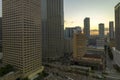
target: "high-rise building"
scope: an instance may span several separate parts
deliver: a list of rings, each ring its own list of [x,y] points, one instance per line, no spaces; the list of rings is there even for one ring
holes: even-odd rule
[[[104,32],[104,25],[105,24],[101,23],[99,25],[99,37],[97,39],[96,44],[97,48],[101,48],[104,49],[105,42],[105,38],[103,37],[105,37]]]
[[[115,7],[115,47],[113,47],[113,51],[114,53],[113,52],[114,57],[114,61],[116,65],[120,68],[120,3],[118,3]]]
[[[115,36],[116,40],[115,38],[116,42],[116,49],[120,51],[120,17],[119,13],[120,9],[120,2],[117,6],[116,4],[115,11]]]
[[[84,33],[87,38],[91,37],[90,36],[90,18],[88,17],[87,16],[84,20]]]
[[[3,46],[3,62],[5,65],[8,64],[12,65],[15,68],[20,72],[23,78],[26,77],[31,78],[33,77],[43,69],[41,61],[42,55],[41,57],[42,51],[42,37],[41,30],[42,32],[41,25],[41,10],[40,12],[41,3],[40,5],[41,1],[39,0],[2,0],[3,4],[3,13],[2,26]]]
[[[80,26],[77,26],[73,27],[66,27],[64,33],[64,37],[68,39],[68,38],[72,39],[73,37],[74,31],[76,28],[80,28]]]
[[[2,17],[0,17],[0,48],[2,48]]]
[[[105,24],[101,23],[99,25],[99,37],[104,37],[105,36],[104,29],[104,25]]]
[[[43,51],[43,60],[47,60],[52,59],[50,60],[61,58],[59,57],[63,56],[64,52],[64,15],[63,4],[63,0],[42,0],[42,26],[43,30],[42,28],[43,32],[43,49],[42,47]]]
[[[86,37],[81,31],[78,27],[75,31],[74,29],[73,42],[73,59],[74,61],[78,61],[82,59],[82,58],[86,53],[86,51],[87,47],[86,49],[87,44]]]
[[[109,37],[110,39],[114,39],[114,25],[113,21],[110,21],[109,24]]]

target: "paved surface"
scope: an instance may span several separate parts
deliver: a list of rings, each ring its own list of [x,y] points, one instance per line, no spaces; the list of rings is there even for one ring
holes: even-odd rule
[[[58,80],[58,77],[61,78],[61,80],[97,80],[97,79],[95,79],[88,76],[80,75],[81,74],[67,73],[67,72],[62,72],[63,71],[55,70],[55,69],[51,69],[50,73],[52,73],[54,71],[54,74],[53,75],[54,75],[54,77],[56,77],[57,79]],[[53,80],[56,80],[56,79],[53,79]],[[58,74],[57,73],[58,73]],[[60,80],[60,79],[59,80]]]
[[[107,68],[106,66],[106,72],[108,72],[108,75],[105,76],[109,79],[107,80],[120,80],[120,73],[115,70],[113,66],[114,62],[115,61],[112,61],[109,57],[108,52],[106,55],[106,64]]]
[[[61,70],[60,70],[56,68],[46,67],[45,71],[46,70],[47,73],[48,71],[51,75],[52,72],[54,78],[55,76],[56,78],[57,79],[52,79],[55,80],[59,80],[57,78],[59,77],[63,78],[61,79],[64,80],[100,80],[92,77],[93,76],[88,76],[77,73],[72,72],[68,72],[62,71],[65,69]],[[58,65],[61,66],[63,65]],[[58,66],[57,64],[56,66]],[[56,77],[57,75],[58,77]],[[93,73],[93,75],[94,75],[94,74]]]
[[[113,64],[114,63],[109,57],[107,53],[106,55],[106,68],[105,72],[107,72],[107,74],[102,74],[102,71],[94,71],[94,73],[90,73],[89,72],[90,76],[83,75],[81,74],[77,74],[73,72],[66,72],[63,70],[64,71],[58,70],[60,69],[45,67],[47,68],[46,71],[50,73],[52,77],[53,78],[48,80],[120,80],[120,73],[119,73],[114,69]],[[56,64],[54,64],[60,67],[64,67],[70,65],[68,64],[69,65],[61,64],[59,62]],[[103,78],[105,79],[97,79],[96,76],[98,76]],[[66,61],[66,59],[62,60],[67,62],[65,63],[69,63],[69,60]]]

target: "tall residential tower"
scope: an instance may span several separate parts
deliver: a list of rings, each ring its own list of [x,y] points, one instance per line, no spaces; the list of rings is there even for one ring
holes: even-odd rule
[[[99,25],[99,37],[105,38],[103,37],[105,36],[104,29],[104,25],[105,24],[101,23]]]
[[[98,25],[99,29],[99,37],[98,37],[96,42],[97,48],[99,48],[104,49],[105,41],[105,36],[104,29],[104,25],[105,24],[101,23]]]
[[[26,77],[31,78],[38,73],[41,72],[42,66],[41,64],[42,44],[41,24],[41,13],[40,9],[41,5],[41,0],[2,0],[3,4],[3,19],[2,23],[3,29],[2,27],[3,31],[2,30],[3,34],[3,63],[5,64],[9,64],[13,66],[22,73],[22,77]]]
[[[115,10],[115,32],[116,44],[116,49],[120,51],[120,13],[119,15],[120,9],[120,3],[116,5]]]
[[[63,48],[64,44],[64,15],[63,4],[63,0],[42,0],[42,26],[43,30],[42,28],[43,32],[43,60],[49,60],[49,59],[51,60],[60,58],[62,56],[63,56],[64,51],[63,53],[64,47]]]
[[[90,36],[90,18],[88,17],[87,16],[84,20],[84,33],[87,38],[91,37]]]
[[[113,39],[114,39],[114,25],[113,21],[110,21],[109,24],[109,34],[110,40]]]

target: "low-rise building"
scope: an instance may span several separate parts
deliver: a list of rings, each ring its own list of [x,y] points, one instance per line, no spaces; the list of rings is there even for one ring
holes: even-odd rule
[[[96,46],[97,48],[101,48],[104,49],[105,41],[105,39],[101,37],[99,37],[96,42]]]

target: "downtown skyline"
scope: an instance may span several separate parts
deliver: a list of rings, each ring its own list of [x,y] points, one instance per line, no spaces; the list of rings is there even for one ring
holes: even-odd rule
[[[105,24],[105,28],[108,28],[109,26],[109,21],[114,21],[114,6],[120,1],[118,0],[91,0],[91,2],[88,0],[64,0],[64,9],[65,15],[64,13],[65,19],[65,25],[63,26],[67,27],[80,26],[83,28],[84,27],[83,23],[84,25],[83,21],[85,17],[89,17],[91,21],[90,22],[91,29],[98,29],[98,25],[99,23],[103,23]]]
[[[0,0],[0,6],[1,30],[0,51],[0,80],[101,80],[120,80],[120,22],[120,1],[114,0]]]
[[[110,21],[114,21],[114,6],[120,1],[118,0],[92,0],[91,2],[88,0],[64,0],[64,28],[69,27],[80,26],[83,30],[84,25],[84,21],[83,23],[85,17],[89,17],[90,19],[90,26],[91,34],[96,34],[94,35],[98,34],[98,24],[100,23],[104,23],[105,25],[105,32],[106,30],[105,34],[106,33],[108,32],[109,22]],[[0,0],[0,18],[2,15],[2,0]]]

